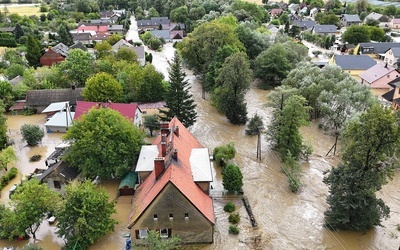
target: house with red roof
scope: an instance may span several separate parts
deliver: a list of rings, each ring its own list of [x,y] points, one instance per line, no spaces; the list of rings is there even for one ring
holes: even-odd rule
[[[75,109],[74,120],[79,119],[82,115],[86,113],[92,108],[109,108],[117,111],[127,118],[132,121],[132,123],[138,126],[142,125],[142,114],[140,109],[136,103],[132,103],[128,104],[124,103],[100,102],[95,102],[77,101],[76,107]]]
[[[161,123],[160,134],[152,145],[143,147],[135,170],[139,177],[139,186],[136,190],[132,202],[131,212],[128,223],[128,227],[131,231],[132,243],[141,244],[143,239],[147,237],[149,230],[157,230],[162,238],[177,236],[185,243],[212,243],[215,219],[212,199],[209,195],[210,185],[212,178],[211,164],[208,149],[203,147],[198,141],[182,124],[175,116],[169,123]]]
[[[390,66],[386,63],[379,63],[374,66],[366,70],[359,75],[361,79],[361,83],[370,87],[372,92],[377,96],[381,96],[387,92],[392,88],[388,83],[400,76],[400,73],[394,68]]]

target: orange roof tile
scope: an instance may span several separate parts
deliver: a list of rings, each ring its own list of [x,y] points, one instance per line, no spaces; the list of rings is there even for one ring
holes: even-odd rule
[[[178,155],[178,161],[169,158],[169,155],[165,156],[167,163],[170,159],[171,162],[157,180],[154,170],[136,190],[133,200],[132,211],[130,215],[128,228],[132,227],[134,224],[168,183],[172,183],[198,210],[208,220],[214,225],[215,221],[212,198],[202,191],[193,180],[190,164],[190,156],[192,148],[204,148],[197,140],[182,124],[175,116],[169,123],[169,128],[174,128],[175,126],[179,126],[179,136],[172,132],[167,137],[167,142],[171,141],[174,149],[177,149]],[[161,135],[159,135],[153,144],[161,147]],[[161,155],[161,148],[158,149]]]

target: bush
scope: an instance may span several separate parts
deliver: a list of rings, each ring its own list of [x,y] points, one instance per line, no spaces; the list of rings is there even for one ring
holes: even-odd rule
[[[24,124],[21,128],[21,132],[23,139],[23,140],[27,142],[28,146],[35,146],[39,144],[44,136],[44,131],[37,125],[28,124]]]
[[[227,165],[229,166],[224,167],[223,173],[223,179],[222,177],[223,185],[224,189],[225,189],[230,192],[240,192],[243,185],[243,176],[239,167],[235,165],[231,164]]]
[[[239,234],[239,229],[235,226],[230,226],[229,229],[229,233],[235,235]]]
[[[41,159],[41,155],[32,155],[34,156],[30,157],[29,162],[36,162],[40,160]]]
[[[9,172],[2,176],[1,180],[0,181],[0,190],[1,190],[6,186],[8,185],[9,181],[13,179],[17,176],[18,172],[17,168],[13,167],[12,167]]]
[[[230,201],[226,203],[224,207],[224,211],[227,212],[231,213],[232,212],[236,210],[236,207],[234,203]]]
[[[246,135],[256,135],[263,130],[264,125],[262,120],[260,116],[257,115],[259,114],[255,114],[250,120],[245,131]]]
[[[235,224],[237,224],[240,220],[240,218],[239,213],[232,213],[234,214],[230,214],[228,219],[230,223]]]

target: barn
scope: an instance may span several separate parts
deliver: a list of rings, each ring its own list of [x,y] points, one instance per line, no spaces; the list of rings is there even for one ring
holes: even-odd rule
[[[125,177],[121,179],[118,190],[118,195],[121,196],[129,195],[133,195],[135,191],[135,186],[137,182],[138,176],[136,172],[129,172]]]

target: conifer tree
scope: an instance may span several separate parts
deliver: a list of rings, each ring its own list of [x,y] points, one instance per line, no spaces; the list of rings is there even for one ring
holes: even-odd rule
[[[195,110],[196,106],[189,91],[190,88],[187,80],[185,80],[186,74],[183,69],[181,63],[181,59],[177,52],[175,52],[175,55],[169,71],[169,85],[165,99],[166,103],[167,110],[160,110],[161,115],[160,118],[165,121],[169,121],[175,116],[180,120],[185,127],[188,127],[194,124],[196,120],[197,114]]]
[[[30,35],[27,38],[26,45],[27,51],[25,56],[27,61],[28,61],[29,65],[34,67],[35,68],[41,65],[39,60],[42,55],[41,50],[41,48],[39,42],[34,36]]]
[[[73,43],[73,38],[71,34],[67,25],[63,23],[64,24],[61,24],[58,30],[59,40],[59,41],[68,46],[71,46]]]
[[[20,24],[17,23],[15,27],[14,34],[14,36],[16,41],[19,42],[19,38],[23,36],[24,36],[24,32]]]

